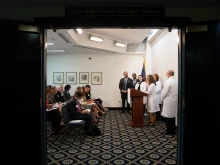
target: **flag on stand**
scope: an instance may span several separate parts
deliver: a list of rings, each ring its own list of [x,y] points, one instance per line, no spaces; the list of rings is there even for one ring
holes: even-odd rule
[[[144,60],[142,69],[141,74],[143,78],[143,81],[146,81],[146,77],[145,66],[145,58]]]

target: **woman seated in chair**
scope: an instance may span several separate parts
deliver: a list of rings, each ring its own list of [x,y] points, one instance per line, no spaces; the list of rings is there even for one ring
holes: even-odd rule
[[[62,121],[62,117],[60,111],[57,109],[53,109],[54,110],[47,111],[46,114],[47,118],[50,120],[53,127],[54,131],[55,134],[59,134],[62,133],[61,130],[61,124],[63,124]],[[51,87],[53,86],[47,86],[46,89],[46,109],[52,109],[53,104],[54,106],[54,104],[49,102],[49,99],[51,99]]]
[[[100,109],[104,112],[108,110],[105,106],[104,108],[104,105],[101,103],[103,102],[100,98],[94,99],[91,98],[91,86],[90,85],[86,85],[85,88],[86,101],[87,100],[92,100],[96,103],[99,108]]]
[[[94,106],[94,108],[96,108],[99,114],[103,115],[106,113],[102,111],[98,106],[95,101],[91,100],[93,99],[87,100],[86,97],[85,87],[84,86],[82,87],[81,88],[82,95],[83,95],[81,100],[80,103],[82,106],[82,107],[87,104],[93,104]]]
[[[98,110],[95,104],[96,103],[94,103],[91,101],[84,101],[83,97],[83,93],[81,91],[77,91],[79,92],[76,92],[75,97],[77,101],[78,105],[77,103],[79,111],[81,110],[79,109],[89,109],[94,113],[93,118],[94,122],[97,122],[95,123],[99,122],[95,119],[98,118],[100,119],[100,116],[98,114]]]
[[[85,120],[85,129],[88,135],[92,135],[93,136],[92,132],[93,126],[93,115],[89,113],[88,112],[87,110],[83,109],[79,111],[78,112],[77,105],[77,99],[73,97],[67,102],[67,109],[71,120]],[[82,93],[80,92],[77,94],[79,95]]]
[[[59,111],[61,114],[62,116],[62,104],[61,106],[62,103],[61,102],[57,102],[57,101],[54,96],[56,93],[56,87],[54,87],[50,85],[48,85],[48,89],[49,91],[47,95],[48,102],[49,104],[53,104],[53,105],[57,103],[58,105],[58,107],[57,107]]]

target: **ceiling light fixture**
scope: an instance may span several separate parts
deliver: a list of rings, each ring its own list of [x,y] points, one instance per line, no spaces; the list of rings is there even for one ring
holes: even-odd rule
[[[47,52],[64,52],[64,50],[47,50]]]
[[[79,34],[82,34],[83,30],[82,32],[82,29],[78,28],[76,29]]]
[[[115,46],[124,47],[126,46],[126,44],[121,42],[117,42],[116,41]]]
[[[98,37],[90,36],[90,40],[98,42],[103,42],[103,39],[100,37]]]
[[[54,45],[54,43],[47,43],[47,45]]]

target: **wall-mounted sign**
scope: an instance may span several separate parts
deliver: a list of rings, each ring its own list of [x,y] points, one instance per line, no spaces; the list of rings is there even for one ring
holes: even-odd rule
[[[84,15],[108,15],[115,16],[113,15],[119,16],[117,15],[126,16],[130,15],[133,16],[137,15],[154,16],[165,16],[165,9],[163,8],[145,7],[66,7],[65,10],[65,16],[69,16]]]

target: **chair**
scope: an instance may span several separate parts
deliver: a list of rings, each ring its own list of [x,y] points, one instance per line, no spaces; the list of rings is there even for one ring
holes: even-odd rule
[[[67,105],[63,105],[62,108],[62,115],[64,124],[65,134],[67,134],[67,131],[68,133],[70,127],[75,127],[79,128],[80,143],[82,140],[82,136],[85,124],[85,121],[83,120],[71,120],[69,116],[68,110],[67,109]]]

